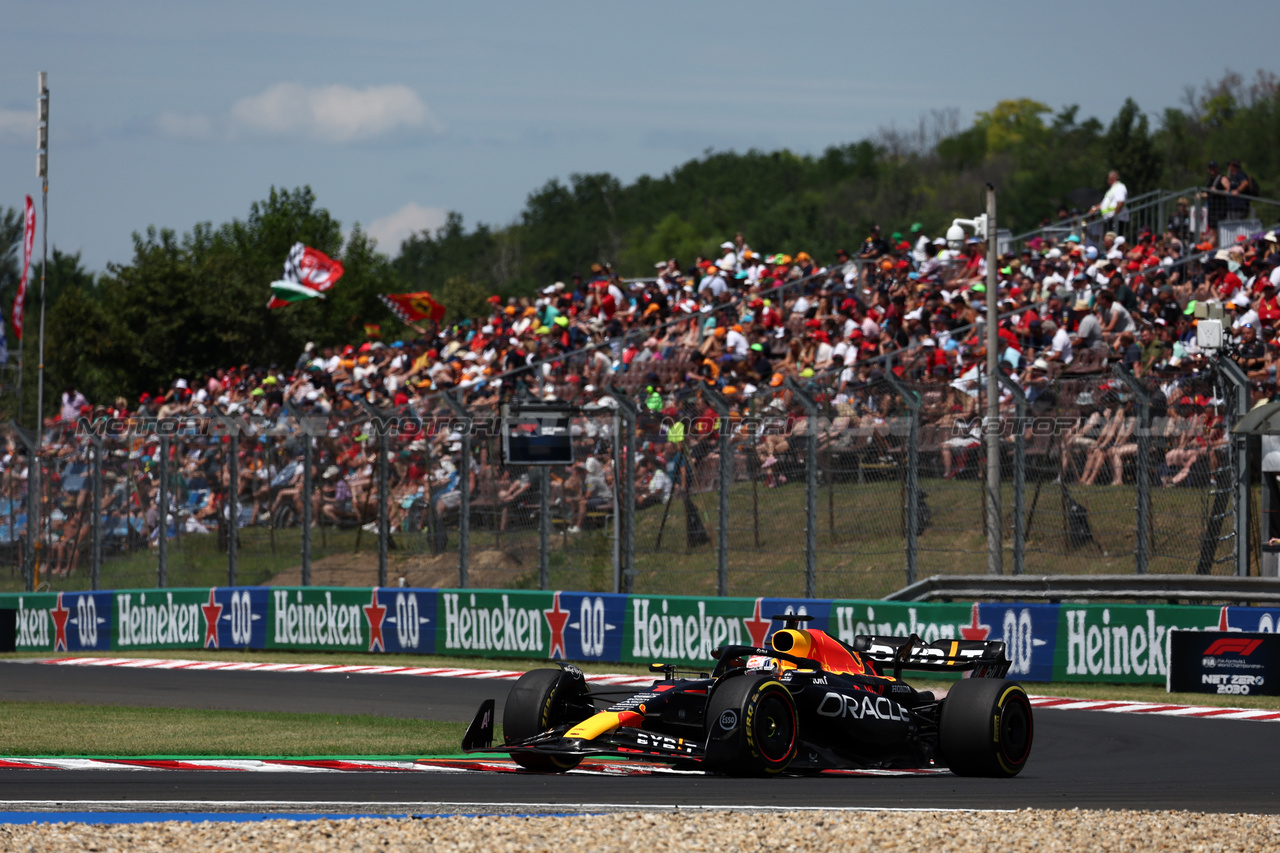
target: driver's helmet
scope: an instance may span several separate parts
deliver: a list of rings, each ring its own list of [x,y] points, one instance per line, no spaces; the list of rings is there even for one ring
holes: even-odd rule
[[[778,671],[779,667],[779,661],[775,658],[763,655],[750,655],[746,661],[746,669],[749,671],[774,672]]]

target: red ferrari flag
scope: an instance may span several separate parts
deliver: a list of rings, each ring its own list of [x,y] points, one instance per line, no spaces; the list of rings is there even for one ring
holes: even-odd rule
[[[12,317],[16,338],[21,342],[23,331],[25,293],[33,248],[35,232],[35,213],[32,198],[28,195],[25,200],[23,266],[19,285],[13,306]]]
[[[423,292],[400,294],[387,294],[378,296],[400,320],[407,324],[411,324],[426,319],[436,322],[442,321],[445,315],[446,308],[431,297],[430,292]]]

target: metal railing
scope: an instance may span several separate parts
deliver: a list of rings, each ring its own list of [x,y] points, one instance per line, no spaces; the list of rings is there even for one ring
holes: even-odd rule
[[[1173,603],[1184,601],[1210,602],[1271,603],[1280,602],[1280,582],[1273,578],[1225,576],[1168,575],[1060,575],[1005,577],[971,575],[967,576],[936,576],[914,583],[883,598],[890,601],[1011,600],[1161,600]]]
[[[1230,246],[1240,234],[1252,235],[1263,231],[1262,223],[1276,220],[1280,213],[1280,200],[1248,195],[1234,195],[1201,187],[1191,187],[1178,190],[1154,190],[1131,197],[1117,219],[1121,220],[1130,240],[1146,229],[1158,236],[1170,229],[1191,248],[1214,231],[1214,246]],[[1060,243],[1072,234],[1091,243],[1100,243],[1106,230],[1118,224],[1098,213],[1070,217],[1012,236],[1010,246],[1018,251],[1034,238],[1052,239]],[[1188,201],[1185,219],[1170,227],[1180,199]]]

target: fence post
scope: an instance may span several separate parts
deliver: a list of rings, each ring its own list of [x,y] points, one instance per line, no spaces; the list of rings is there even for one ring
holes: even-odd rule
[[[362,406],[370,417],[370,423],[376,433],[378,445],[377,480],[378,517],[377,521],[378,543],[378,587],[385,587],[387,582],[387,570],[389,537],[388,486],[388,435],[391,417],[360,398]],[[311,443],[308,435],[307,444]],[[310,493],[306,501],[310,501]]]
[[[237,585],[238,565],[238,538],[239,504],[238,498],[239,478],[239,432],[233,426],[228,445],[229,453],[227,502],[228,516],[227,540],[228,554],[227,585],[233,587]]]
[[[1115,364],[1112,371],[1126,386],[1135,399],[1138,421],[1136,428],[1137,457],[1135,466],[1137,482],[1137,499],[1136,518],[1137,528],[1136,551],[1136,574],[1144,574],[1148,572],[1150,536],[1150,429],[1151,425],[1150,410],[1151,400],[1144,385],[1119,365]]]
[[[100,581],[102,554],[102,535],[103,531],[102,518],[103,440],[101,436],[93,436],[91,440],[93,454],[92,507],[91,572],[91,589],[95,591],[100,588]]]
[[[625,391],[612,384],[606,391],[607,395],[617,402],[619,415],[622,421],[623,433],[620,447],[625,451],[622,458],[622,495],[620,501],[620,514],[623,520],[621,547],[621,584],[613,591],[630,594],[634,587],[635,565],[635,471],[636,427],[640,410],[627,396]],[[615,491],[618,485],[615,481]]]
[[[35,578],[35,553],[39,490],[39,462],[33,437],[15,421],[10,421],[10,427],[21,441],[27,451],[28,467],[26,521],[26,543],[23,549],[22,571],[25,592],[34,592]]]
[[[379,431],[378,444],[378,586],[384,588],[387,584],[389,537],[389,487],[388,438],[385,425]]]
[[[303,441],[303,493],[305,497],[302,502],[301,561],[301,586],[311,586],[311,529],[313,521],[312,497],[313,487],[313,442],[309,424],[291,402],[286,402],[287,410],[289,414],[297,424]]]
[[[538,469],[539,489],[539,548],[538,555],[539,577],[539,590],[547,590],[550,585],[550,574],[549,558],[551,518],[550,513],[550,468],[543,466]]]
[[[806,512],[805,547],[805,598],[815,598],[817,594],[816,586],[817,554],[817,423],[819,408],[815,400],[789,375],[785,381],[787,387],[804,408],[807,417],[805,466]]]
[[[168,468],[170,441],[169,436],[161,436],[159,440],[159,449],[160,457],[158,465],[159,482],[157,504],[158,561],[157,582],[158,587],[163,588],[167,586],[167,536],[169,505],[168,486]]]
[[[733,462],[728,421],[730,410],[728,402],[719,392],[709,386],[702,389],[704,397],[719,419],[718,440],[718,520],[717,543],[717,595],[723,597],[728,595],[729,530],[729,493],[732,485]],[[811,511],[816,515],[816,497]]]
[[[906,478],[907,487],[906,528],[906,584],[911,585],[917,581],[918,565],[919,509],[920,504],[919,487],[919,410],[922,400],[918,393],[902,384],[892,370],[888,369],[884,373],[887,383],[909,409]]]
[[[1002,371],[997,371],[997,378],[1002,386],[1012,395],[1015,403],[1014,447],[1013,494],[1014,505],[1013,530],[1013,575],[1021,575],[1025,571],[1025,522],[1026,450],[1025,434],[1028,402],[1026,396],[1021,387]]]
[[[1248,435],[1244,433],[1232,433],[1235,466],[1232,474],[1236,491],[1233,523],[1235,528],[1236,550],[1236,575],[1247,576],[1249,572],[1249,557],[1250,545],[1248,532],[1250,513],[1250,475],[1249,466]],[[1217,366],[1234,387],[1236,400],[1234,415],[1231,420],[1232,427],[1248,414],[1250,405],[1250,384],[1247,377],[1239,366],[1227,356],[1219,356]]]
[[[461,435],[462,448],[459,469],[460,504],[459,511],[459,588],[468,588],[469,557],[470,476],[471,458],[471,439],[472,427],[469,410],[449,393],[444,391],[441,396],[448,407],[460,418],[464,420],[466,428]]]

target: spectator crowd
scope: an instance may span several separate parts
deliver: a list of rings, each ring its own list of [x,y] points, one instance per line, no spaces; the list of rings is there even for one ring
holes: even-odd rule
[[[88,445],[76,424],[189,419],[170,444],[171,506],[158,507],[160,442],[157,432],[139,428],[108,442],[103,508],[108,536],[122,549],[224,525],[231,482],[228,437],[192,424],[218,413],[255,420],[258,432],[238,444],[238,525],[294,525],[308,499],[318,524],[369,525],[376,516],[377,441],[364,404],[445,422],[455,414],[440,398],[447,391],[477,416],[492,417],[500,403],[518,400],[616,408],[614,389],[635,401],[650,425],[637,456],[637,507],[666,504],[675,490],[712,489],[719,421],[701,389],[715,389],[737,413],[771,413],[788,420],[790,433],[734,434],[742,465],[774,487],[788,477],[778,464],[807,423],[785,379],[810,385],[835,417],[822,441],[840,443],[840,431],[855,432],[889,461],[896,449],[889,422],[901,409],[884,387],[886,373],[924,391],[922,419],[937,435],[937,476],[961,476],[982,432],[978,395],[985,371],[988,269],[996,268],[998,363],[1035,401],[1072,378],[1100,375],[1116,363],[1163,394],[1172,415],[1160,480],[1175,485],[1222,445],[1222,399],[1195,384],[1213,356],[1197,345],[1196,322],[1211,307],[1222,310],[1225,350],[1248,374],[1258,400],[1275,396],[1280,353],[1280,244],[1273,229],[1218,247],[1216,222],[1231,215],[1231,176],[1220,176],[1226,201],[1213,207],[1217,216],[1193,229],[1181,204],[1162,231],[1128,229],[1122,177],[1112,172],[1107,196],[1085,226],[1064,234],[1047,231],[993,259],[976,237],[949,243],[915,223],[888,234],[875,226],[860,245],[825,258],[755,248],[739,233],[706,258],[659,260],[649,278],[624,279],[603,262],[529,296],[491,297],[486,315],[423,328],[404,340],[308,344],[294,364],[228,366],[180,378],[131,400],[89,401],[73,387],[63,389],[60,410],[43,425],[50,569],[69,574],[84,557],[90,523]],[[527,512],[541,473],[502,465],[494,441],[476,441],[467,460],[458,429],[432,428],[391,438],[392,525],[396,529],[444,528],[458,514],[465,477],[473,511],[489,512],[498,531]],[[1133,401],[1118,387],[1073,396],[1075,422],[1061,438],[1061,477],[1119,484],[1135,451]],[[574,467],[548,474],[565,532],[574,534],[612,506],[616,477],[605,420],[589,416],[574,426],[579,453]],[[0,468],[1,542],[22,535],[30,461],[22,441],[10,434]],[[301,440],[288,408],[323,420],[316,445],[313,494],[302,495]],[[708,426],[685,433],[671,424],[692,413]]]

